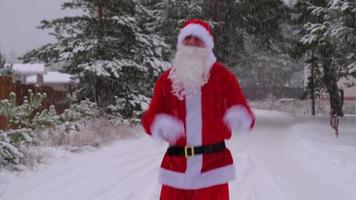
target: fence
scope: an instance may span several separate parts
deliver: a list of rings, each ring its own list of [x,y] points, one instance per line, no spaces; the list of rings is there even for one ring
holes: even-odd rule
[[[0,76],[0,100],[8,98],[11,92],[16,92],[16,102],[18,105],[23,103],[24,97],[28,95],[28,91],[30,88],[34,94],[38,92],[42,93],[46,93],[47,97],[43,102],[41,107],[36,110],[35,113],[43,110],[47,108],[51,105],[54,105],[57,113],[61,113],[69,106],[63,101],[65,97],[65,92],[55,90],[51,87],[45,86],[38,87],[34,85],[28,85],[17,83],[13,83],[12,78],[5,76]],[[0,116],[0,130],[4,130],[6,127],[6,119],[4,116]]]
[[[8,98],[10,93],[13,89],[14,85],[13,87],[12,78],[10,77],[4,76],[0,76],[0,100]],[[5,117],[0,115],[0,130],[4,130],[6,126],[6,119]]]

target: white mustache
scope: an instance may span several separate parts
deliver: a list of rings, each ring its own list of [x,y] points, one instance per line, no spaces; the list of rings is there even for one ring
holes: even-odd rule
[[[182,99],[184,95],[192,94],[196,92],[200,91],[200,87],[207,83],[209,75],[210,68],[208,64],[208,56],[210,52],[209,49],[190,46],[180,46],[177,52],[173,61],[173,68],[169,76],[172,81],[172,86],[173,92],[178,98]]]

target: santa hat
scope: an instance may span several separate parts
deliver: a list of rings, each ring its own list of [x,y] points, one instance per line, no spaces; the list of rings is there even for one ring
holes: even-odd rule
[[[179,34],[178,37],[178,46],[180,46],[185,38],[191,35],[195,36],[202,40],[208,49],[212,50],[214,46],[214,43],[212,34],[212,30],[209,24],[206,22],[200,19],[191,19],[186,21],[181,29]]]

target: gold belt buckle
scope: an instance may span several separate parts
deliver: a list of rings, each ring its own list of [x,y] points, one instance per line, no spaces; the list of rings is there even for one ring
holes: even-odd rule
[[[184,154],[186,158],[190,157],[195,155],[194,151],[194,147],[185,146],[184,149]],[[189,152],[191,153],[188,153]]]

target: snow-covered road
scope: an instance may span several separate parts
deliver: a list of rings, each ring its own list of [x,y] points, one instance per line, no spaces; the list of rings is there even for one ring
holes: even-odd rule
[[[356,131],[355,127],[356,118],[351,118],[342,125],[341,136],[336,138],[328,126],[326,120],[318,120],[307,117],[297,119],[287,114],[263,111],[256,111],[257,117],[257,126],[252,133],[241,135],[235,135],[227,143],[233,154],[236,163],[237,179],[230,183],[231,200],[333,200],[337,199],[346,200],[356,199]],[[147,135],[138,139],[122,140],[98,150],[75,153],[56,152],[56,158],[51,160],[49,164],[41,165],[34,171],[27,171],[18,175],[5,172],[0,173],[0,187],[3,192],[0,196],[0,200],[135,200],[153,200],[159,197],[160,186],[157,181],[158,170],[166,145],[152,140]]]

